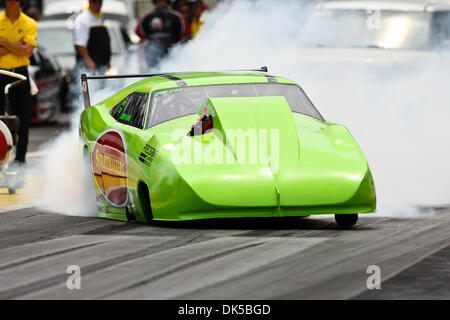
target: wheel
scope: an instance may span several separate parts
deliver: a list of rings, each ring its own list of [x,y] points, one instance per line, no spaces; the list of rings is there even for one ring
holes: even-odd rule
[[[10,194],[15,194],[16,193],[16,189],[14,188],[8,188],[9,195]]]
[[[356,224],[356,223],[358,220],[358,214],[336,214],[335,216],[335,220],[338,225],[343,228],[347,228],[351,227]]]
[[[126,216],[128,221],[131,222],[136,222],[136,218],[133,212],[132,211],[131,206],[128,206],[127,204],[126,209]]]
[[[148,188],[146,184],[142,182],[140,182],[138,188],[138,200],[143,211],[144,216],[147,223],[152,223],[153,221],[153,216],[152,212],[150,196]]]

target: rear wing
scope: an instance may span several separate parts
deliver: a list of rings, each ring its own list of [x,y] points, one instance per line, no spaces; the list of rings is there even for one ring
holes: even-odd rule
[[[212,72],[210,71],[192,71],[190,72],[187,71],[183,72],[172,72],[149,74],[139,74],[117,75],[99,75],[89,76],[85,74],[82,74],[81,77],[82,90],[84,103],[84,107],[87,108],[91,106],[89,93],[88,80],[111,79],[136,78],[145,78],[157,76],[161,76],[170,77],[171,74],[183,74],[197,72]],[[226,71],[239,71],[246,72],[244,71],[255,72],[268,72],[268,68],[264,66],[258,69],[231,70]],[[183,80],[179,79],[179,86],[186,86]]]

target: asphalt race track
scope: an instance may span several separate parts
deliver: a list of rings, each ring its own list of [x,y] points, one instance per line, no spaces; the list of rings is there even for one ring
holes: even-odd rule
[[[4,206],[0,210],[0,299],[232,299],[450,299],[450,208],[438,208],[434,214],[424,213],[421,218],[408,219],[379,217],[375,214],[361,217],[355,229],[343,230],[338,228],[332,215],[290,219],[243,219],[184,222],[160,222],[150,225],[123,222],[97,218],[75,217],[43,212],[31,206]],[[65,283],[71,275],[66,272],[70,265],[79,265],[81,272],[81,290],[68,290]],[[368,289],[368,266],[378,265],[381,275],[381,289]],[[45,137],[50,131],[41,130]]]
[[[101,298],[124,299],[319,299],[450,299],[450,225],[449,210],[440,210],[436,217],[421,219],[400,219],[367,217],[360,219],[358,227],[352,230],[339,230],[330,216],[320,218],[252,220],[215,220],[184,223],[159,223],[152,225],[119,222],[96,218],[72,217],[40,212],[33,208],[0,212],[0,299],[82,299]],[[66,286],[68,265],[78,265],[81,269],[81,290],[68,290]],[[369,276],[366,272],[368,265],[378,265],[381,270],[381,289],[368,290],[366,283]]]

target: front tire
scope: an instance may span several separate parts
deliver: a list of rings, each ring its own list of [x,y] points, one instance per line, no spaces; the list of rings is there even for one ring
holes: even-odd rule
[[[335,220],[338,225],[343,228],[349,228],[355,225],[358,220],[358,214],[336,214],[335,216]]]

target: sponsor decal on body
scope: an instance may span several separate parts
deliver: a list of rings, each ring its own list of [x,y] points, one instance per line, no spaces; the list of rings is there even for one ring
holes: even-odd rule
[[[123,135],[120,131],[112,129],[108,129],[101,134],[95,143],[91,155],[91,166],[95,182],[98,188],[103,196],[109,204],[115,207],[122,208],[126,206],[128,202],[128,178],[126,152],[126,144]]]
[[[139,157],[139,161],[140,161],[146,165],[146,166],[151,167],[151,165],[158,152],[156,149],[148,144],[146,144],[144,148]]]

